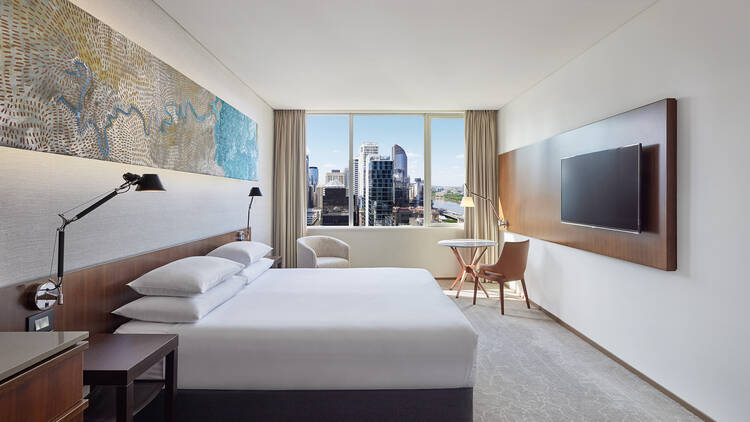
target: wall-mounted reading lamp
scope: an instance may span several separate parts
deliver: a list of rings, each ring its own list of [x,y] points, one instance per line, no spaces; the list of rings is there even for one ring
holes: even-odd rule
[[[468,188],[467,184],[464,184],[464,195],[461,201],[460,206],[465,208],[470,207],[475,207],[473,197],[477,196],[476,197],[488,202],[497,220],[498,228],[503,227],[507,228],[509,225],[508,221],[501,219],[496,208],[495,209],[494,201],[490,198],[472,191]]]
[[[247,228],[245,233],[240,232],[240,240],[244,240],[245,234],[249,240],[250,236],[250,216],[251,210],[255,197],[261,197],[262,195],[261,191],[259,187],[252,187],[248,195],[251,199],[248,209],[247,220]]]
[[[57,230],[58,238],[57,255],[58,259],[57,274],[57,280],[50,278],[47,282],[37,285],[33,297],[33,304],[37,309],[44,310],[49,308],[56,303],[63,305],[63,295],[62,288],[64,264],[64,251],[65,229],[69,224],[79,220],[92,211],[111,199],[120,194],[128,192],[132,186],[136,186],[136,191],[166,191],[157,174],[143,174],[142,176],[130,173],[126,173],[122,176],[125,182],[88,207],[71,218],[66,217],[65,213],[73,210],[85,204],[85,203],[57,215],[62,219],[62,223]]]

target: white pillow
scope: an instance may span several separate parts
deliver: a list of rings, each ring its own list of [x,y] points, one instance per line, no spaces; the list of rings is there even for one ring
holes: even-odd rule
[[[261,258],[267,255],[273,248],[260,242],[248,241],[235,241],[221,246],[208,253],[207,256],[219,257],[231,260],[247,266],[256,262]]]
[[[273,264],[274,260],[267,258],[261,258],[258,262],[251,264],[241,271],[239,274],[243,276],[247,279],[247,284],[251,283],[251,282],[257,278],[270,268]]]
[[[177,260],[155,269],[127,284],[141,295],[190,297],[204,292],[242,270],[242,265],[230,260],[218,257],[196,256]]]
[[[135,300],[111,312],[128,318],[146,321],[172,323],[193,322],[197,321],[231,298],[246,285],[245,277],[237,275],[230,278],[204,293],[191,297],[146,296]]]

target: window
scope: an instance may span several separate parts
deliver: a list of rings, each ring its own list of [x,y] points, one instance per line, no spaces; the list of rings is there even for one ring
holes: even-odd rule
[[[344,226],[349,226],[349,207],[350,187],[348,175],[349,171],[349,115],[308,115],[306,123],[307,149],[306,161],[307,175],[307,225]]]
[[[308,179],[308,225],[379,226],[416,226],[463,223],[463,209],[459,206],[464,176],[464,114],[435,113],[368,114],[364,113],[332,114],[309,113],[307,117]],[[432,204],[426,217],[424,211],[426,201]],[[429,177],[430,168],[431,163],[432,184]]]
[[[431,147],[431,190],[432,206],[431,221],[435,223],[464,223],[464,210],[460,205],[463,194],[463,186],[465,178],[465,157],[464,118],[446,118],[434,117],[430,119]]]
[[[354,165],[357,170],[353,183],[357,188],[354,211],[354,225],[377,226],[423,225],[423,198],[414,194],[413,184],[424,179],[424,117],[420,115],[357,115],[353,117]]]

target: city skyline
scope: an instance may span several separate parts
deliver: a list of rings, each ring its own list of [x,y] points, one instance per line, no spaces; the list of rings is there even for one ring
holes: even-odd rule
[[[462,192],[460,188],[434,186],[432,203],[424,210],[423,180],[415,176],[413,183],[407,172],[408,160],[404,150],[397,144],[392,147],[390,156],[380,154],[379,144],[369,142],[361,144],[357,157],[353,159],[354,170],[351,179],[349,168],[342,172],[337,168],[325,173],[325,180],[317,182],[317,167],[309,165],[309,157],[306,156],[308,189],[307,225],[350,225],[349,201],[353,200],[353,212],[351,224],[356,225],[377,226],[424,225],[425,211],[433,222],[463,222],[464,210],[457,204]]]
[[[393,146],[398,145],[405,150],[408,160],[408,175],[412,180],[415,176],[424,179],[424,121],[422,115],[354,115],[354,145],[353,158],[358,158],[360,144],[367,142],[376,142],[380,149],[379,154],[390,157]],[[349,166],[349,115],[314,115],[307,118],[307,153],[310,158],[310,166],[317,166],[321,175],[335,169],[344,172]],[[464,179],[464,119],[452,118],[434,118],[432,122],[432,186],[462,186]]]

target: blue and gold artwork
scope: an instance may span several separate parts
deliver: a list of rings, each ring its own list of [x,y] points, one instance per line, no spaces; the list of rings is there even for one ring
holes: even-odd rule
[[[38,151],[249,180],[257,180],[258,144],[256,122],[108,26],[65,0],[0,0],[0,145]]]

